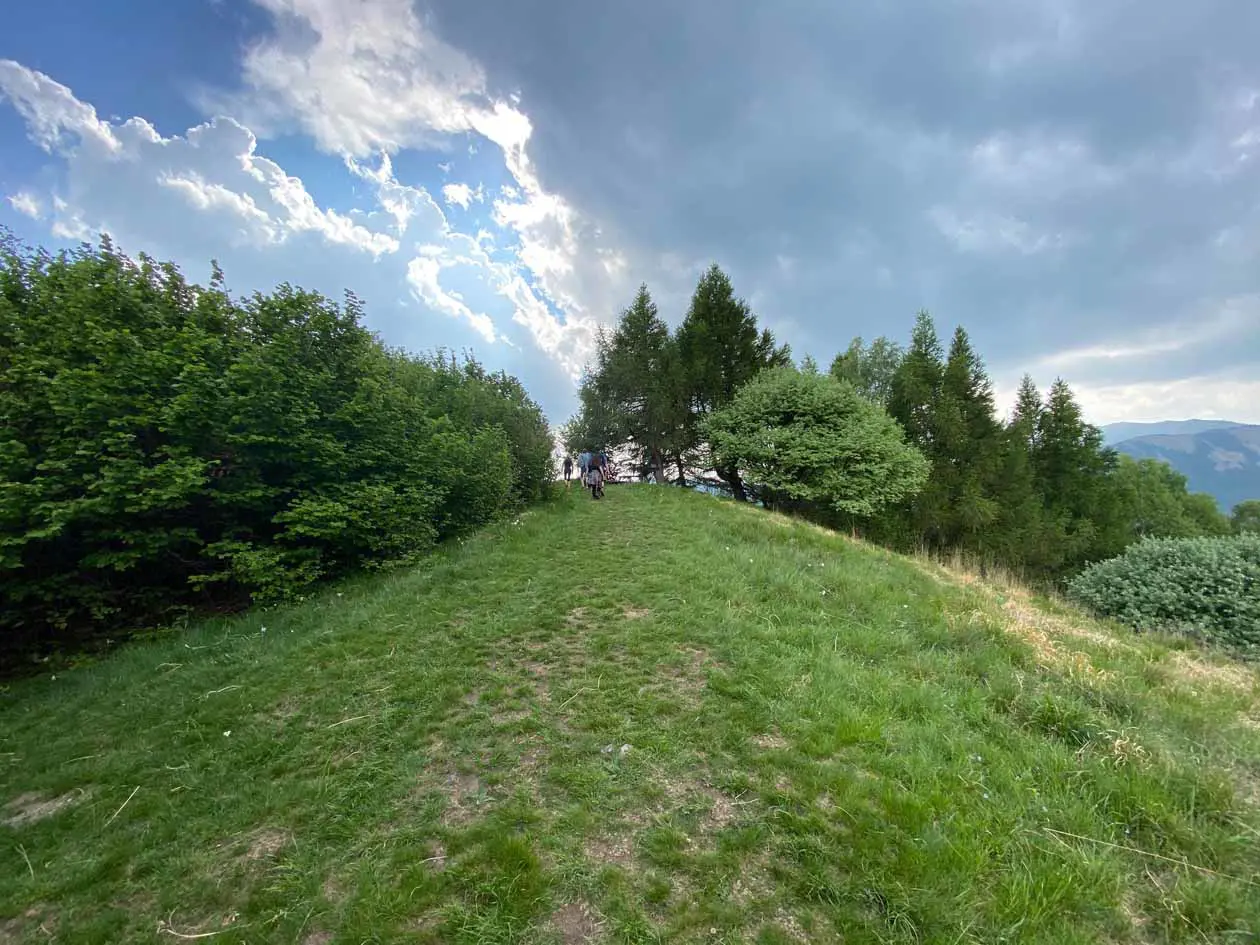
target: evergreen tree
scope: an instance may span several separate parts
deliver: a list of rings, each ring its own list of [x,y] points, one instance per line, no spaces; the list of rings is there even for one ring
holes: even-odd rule
[[[610,415],[615,418],[614,443],[632,443],[641,468],[654,470],[658,480],[663,480],[668,448],[679,422],[669,372],[675,366],[668,349],[672,344],[668,328],[660,317],[646,285],[641,285],[633,303],[623,314],[619,324],[609,340],[601,374],[602,393],[609,405]]]
[[[894,373],[889,387],[888,412],[901,423],[909,439],[930,455],[935,438],[933,419],[934,409],[939,400],[944,371],[942,348],[931,316],[924,310],[917,314],[910,347]]]
[[[854,338],[848,349],[833,360],[830,371],[833,377],[851,382],[861,394],[881,406],[887,406],[890,397],[893,378],[905,354],[901,346],[882,336],[875,339],[869,346],[865,346],[861,337]]]
[[[940,433],[943,417],[939,411],[944,377],[941,345],[931,315],[921,310],[917,315],[910,346],[892,377],[887,411],[905,430],[908,441],[917,446],[931,464],[931,473],[923,491],[900,513],[895,540],[902,545],[920,542],[936,548],[944,546],[949,526],[947,485],[942,474],[944,462]]]
[[[1109,557],[1121,550],[1126,542],[1122,536],[1123,525],[1114,493],[1109,487],[1107,476],[1118,465],[1115,452],[1104,447],[1101,431],[1085,421],[1067,383],[1060,377],[1052,385],[1038,422],[1035,470],[1045,501],[1046,515],[1057,533],[1058,551],[1047,563],[1054,567],[1070,568],[1100,557]]]
[[[992,384],[963,327],[959,326],[954,333],[948,358],[942,375],[941,396],[936,408],[936,422],[939,437],[938,454],[942,493],[946,506],[942,513],[950,520],[948,530],[943,537],[948,545],[980,550],[983,535],[999,517],[1000,508],[994,494],[1001,466],[1001,428],[995,416]]]
[[[790,352],[786,346],[778,347],[768,329],[758,333],[756,319],[745,301],[735,296],[728,276],[715,264],[699,280],[686,316],[676,338],[685,375],[691,411],[701,417],[731,402],[737,390],[761,371],[772,366],[791,366]],[[746,498],[738,469],[733,466],[724,466],[715,470],[730,486],[736,498]]]
[[[1038,440],[1038,425],[1042,410],[1041,396],[1030,376],[1026,375],[1022,378],[1010,421],[1002,432],[999,451],[1000,455],[998,484],[995,490],[1000,509],[989,551],[1008,568],[1038,570],[1042,567],[1044,530],[1043,523],[1043,499],[1036,477],[1034,455]]]

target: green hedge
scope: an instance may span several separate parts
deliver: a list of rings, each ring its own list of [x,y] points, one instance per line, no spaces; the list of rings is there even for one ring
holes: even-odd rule
[[[1093,565],[1069,582],[1069,595],[1099,615],[1112,617],[1139,630],[1164,629],[1186,632],[1238,649],[1252,651],[1260,648],[1260,534],[1229,537],[1145,540],[1129,547],[1122,555]]]
[[[291,597],[319,580],[361,568],[414,560],[439,542],[540,497],[549,486],[552,439],[542,414],[515,379],[441,353],[419,358],[387,349],[360,324],[361,305],[350,295],[342,306],[288,285],[238,301],[225,293],[218,269],[209,288],[188,284],[173,265],[127,259],[108,243],[51,256],[0,234],[0,654],[78,645],[87,636],[161,622],[188,611]]]

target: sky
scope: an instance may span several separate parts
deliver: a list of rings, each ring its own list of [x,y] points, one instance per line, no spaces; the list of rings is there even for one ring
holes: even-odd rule
[[[394,347],[470,350],[488,367],[516,374],[557,424],[576,408],[575,384],[599,326],[612,324],[646,281],[667,322],[679,324],[699,273],[716,261],[778,339],[825,365],[856,336],[907,339],[916,310],[930,310],[944,339],[961,323],[986,361],[1005,412],[1025,371],[1043,387],[1064,376],[1094,423],[1202,417],[1260,422],[1260,8],[1253,0],[878,0],[847,4],[814,0],[638,0],[630,5],[571,0],[128,0],[48,0],[7,9],[0,41],[0,223],[28,241],[57,249],[106,232],[127,252],[172,260],[199,282],[217,259],[233,292],[248,293],[288,281],[339,299],[348,288],[366,303],[366,324]]]

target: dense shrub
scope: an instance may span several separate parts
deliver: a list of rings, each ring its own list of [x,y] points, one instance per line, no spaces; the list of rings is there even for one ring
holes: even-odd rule
[[[0,653],[76,643],[87,634],[159,621],[194,608],[292,596],[322,578],[422,556],[436,542],[484,523],[512,506],[538,499],[550,478],[551,437],[540,411],[515,379],[441,353],[421,358],[386,349],[360,323],[360,304],[350,295],[342,306],[288,285],[238,302],[224,293],[218,271],[208,288],[188,284],[172,265],[125,258],[108,243],[54,256],[0,237]]]
[[[765,504],[804,512],[819,511],[867,517],[920,491],[928,475],[928,463],[916,448],[906,443],[902,429],[878,406],[860,395],[852,384],[829,375],[780,366],[763,371],[736,391],[731,402],[713,413],[701,427],[711,444],[715,464],[738,468]]]
[[[1242,535],[1234,537],[1172,539],[1147,539],[1129,547],[1122,555],[1093,565],[1069,582],[1069,595],[1100,615],[1112,617],[1139,630],[1166,629],[1193,633],[1231,647],[1252,650],[1260,648],[1260,535]]]

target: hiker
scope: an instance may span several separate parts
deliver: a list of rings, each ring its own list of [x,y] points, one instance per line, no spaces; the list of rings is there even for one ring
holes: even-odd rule
[[[573,471],[573,461],[567,454],[563,460],[563,477],[567,488],[571,479]]]
[[[586,475],[586,484],[591,490],[593,499],[599,500],[603,495],[603,477],[599,466],[594,462],[590,466]]]
[[[579,454],[577,462],[579,471],[584,483],[590,467],[591,461],[591,453],[585,450]]]

